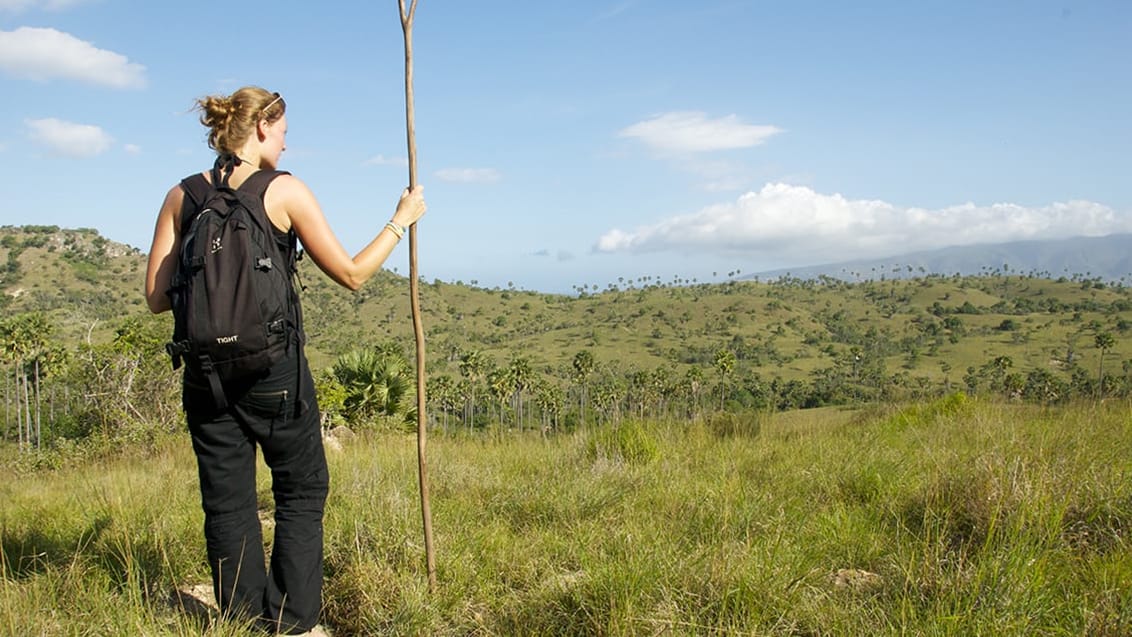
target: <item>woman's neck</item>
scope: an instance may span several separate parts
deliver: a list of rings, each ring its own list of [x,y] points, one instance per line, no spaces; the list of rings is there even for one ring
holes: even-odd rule
[[[261,159],[259,151],[258,144],[251,143],[247,143],[240,149],[234,153],[235,157],[239,160],[240,165],[246,164],[253,168],[259,169],[261,163]]]

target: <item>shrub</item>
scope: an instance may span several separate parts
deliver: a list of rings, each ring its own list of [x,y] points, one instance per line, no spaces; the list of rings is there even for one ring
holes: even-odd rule
[[[743,411],[741,412],[719,412],[709,415],[706,419],[705,424],[712,433],[721,438],[755,438],[760,434],[763,421],[768,417],[767,413],[756,411]]]
[[[341,398],[341,413],[351,425],[363,425],[373,422],[381,416],[388,417],[395,422],[407,423],[416,419],[416,411],[410,400],[415,394],[415,381],[412,377],[408,362],[395,343],[389,342],[369,348],[353,350],[339,357],[333,365],[332,374],[345,393]]]
[[[657,441],[640,421],[628,420],[614,426],[601,428],[591,434],[587,447],[588,455],[593,459],[606,459],[635,464],[647,464],[655,460],[659,453]]]

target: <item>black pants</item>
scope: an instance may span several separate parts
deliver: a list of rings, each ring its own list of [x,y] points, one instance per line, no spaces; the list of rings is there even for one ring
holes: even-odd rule
[[[328,489],[328,473],[321,437],[319,415],[309,370],[301,352],[275,366],[267,376],[244,388],[229,388],[229,408],[218,412],[206,384],[185,380],[183,399],[198,465],[208,556],[217,601],[226,616],[259,619],[268,630],[286,634],[310,630],[318,621],[321,602],[323,543],[323,512]],[[255,482],[257,445],[262,448],[266,464],[270,467],[275,507],[275,526],[270,568],[266,568]]]

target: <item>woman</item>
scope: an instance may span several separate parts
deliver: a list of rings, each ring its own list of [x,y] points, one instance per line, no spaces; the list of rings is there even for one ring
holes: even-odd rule
[[[228,405],[219,409],[207,386],[186,369],[183,391],[183,403],[197,458],[208,555],[217,600],[224,615],[256,618],[269,630],[284,634],[298,634],[315,629],[321,604],[323,519],[328,479],[313,384],[301,347],[301,324],[287,358],[253,381],[223,388]],[[279,173],[268,185],[262,198],[278,244],[293,253],[296,236],[316,265],[337,283],[354,291],[379,270],[408,227],[424,214],[426,207],[420,187],[403,192],[390,221],[365,248],[351,258],[334,235],[314,195],[302,181],[287,173]],[[218,165],[225,165],[230,187],[237,188],[258,170],[274,171],[285,148],[287,124],[283,97],[257,87],[244,87],[228,96],[209,96],[197,101],[201,123],[209,128],[208,145],[218,153]],[[196,211],[180,183],[169,190],[158,215],[147,267],[145,294],[149,308],[156,314],[171,309],[167,293],[177,263],[183,222]],[[259,445],[271,470],[276,522],[270,568],[265,568],[255,484],[256,449]],[[203,176],[211,182],[213,171],[206,171]]]

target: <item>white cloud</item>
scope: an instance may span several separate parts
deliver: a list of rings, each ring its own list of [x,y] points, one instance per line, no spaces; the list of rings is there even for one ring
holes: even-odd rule
[[[115,140],[98,126],[78,124],[53,118],[24,120],[31,138],[50,149],[53,154],[67,157],[82,158],[95,156],[107,151]]]
[[[498,170],[489,168],[447,168],[436,171],[436,176],[443,181],[449,182],[468,183],[491,183],[499,181],[502,177],[501,173]]]
[[[408,159],[403,157],[385,157],[382,153],[363,162],[363,165],[395,166],[402,167],[408,165]]]
[[[146,86],[145,66],[130,61],[123,55],[98,48],[67,33],[48,28],[21,27],[13,31],[0,31],[0,70],[16,77],[40,81],[62,78],[115,88],[140,88]]]
[[[764,125],[752,125],[744,123],[734,114],[710,120],[704,112],[670,112],[634,124],[620,131],[618,136],[638,139],[650,147],[660,151],[683,153],[693,153],[752,147],[761,144],[770,137],[781,132],[779,127]]]
[[[127,154],[134,155],[141,155],[142,151],[141,147],[135,144],[124,144],[123,149]]]
[[[1132,231],[1132,215],[1122,215],[1102,204],[1079,200],[1034,207],[1005,203],[982,206],[969,203],[938,209],[902,208],[880,200],[849,200],[839,194],[825,195],[802,186],[770,183],[757,192],[747,192],[731,202],[709,206],[695,213],[671,217],[629,232],[614,228],[598,239],[594,251],[610,253],[678,252],[706,254],[730,253],[794,263],[820,263],[885,256],[951,246],[1076,236],[1093,236]]]
[[[49,11],[60,11],[83,4],[90,0],[0,0],[0,11],[19,12],[32,7],[40,7]]]

